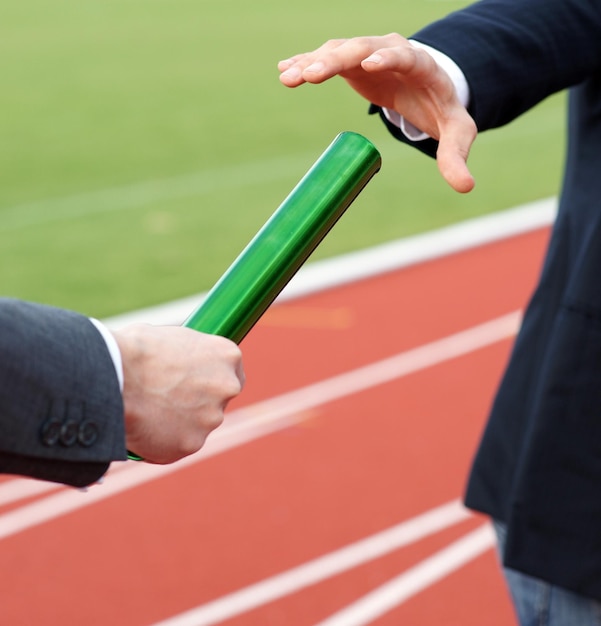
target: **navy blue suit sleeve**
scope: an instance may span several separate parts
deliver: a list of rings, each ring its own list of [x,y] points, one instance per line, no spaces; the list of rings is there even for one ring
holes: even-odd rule
[[[601,70],[601,0],[483,0],[426,27],[414,35],[414,39],[438,49],[453,59],[466,75],[471,94],[470,111],[480,131],[500,126],[507,123],[534,106],[551,94],[580,83]]]
[[[439,50],[454,60],[465,74],[471,93],[469,111],[480,132],[507,124],[552,94],[576,85],[601,72],[601,0],[481,0],[419,30],[412,38]],[[381,115],[384,122],[395,137],[431,156],[436,154],[437,142],[433,140],[411,142]],[[381,113],[377,107],[371,107],[370,113]]]
[[[8,299],[0,299],[0,472],[19,474],[77,486],[89,485],[103,475],[111,461],[126,459],[123,403],[115,369],[104,340],[89,319],[78,314],[50,307]]]
[[[438,141],[431,138],[418,141],[412,141],[407,138],[401,130],[401,129],[390,122],[383,113],[381,108],[375,105],[370,105],[369,114],[378,114],[383,122],[394,137],[400,141],[409,144],[429,156],[435,157],[438,147]]]

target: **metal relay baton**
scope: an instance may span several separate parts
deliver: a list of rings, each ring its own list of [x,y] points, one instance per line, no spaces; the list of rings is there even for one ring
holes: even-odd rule
[[[362,135],[352,132],[342,132],[337,136],[208,293],[204,300],[182,325],[198,331],[226,337],[239,344],[327,234],[365,186],[381,167],[381,156],[373,144]],[[128,452],[129,459],[142,460],[138,455]]]
[[[189,316],[184,325],[199,331],[224,336],[239,344],[245,336],[330,230],[367,183],[381,167],[381,157],[374,145],[358,133],[344,132],[338,135],[209,292],[200,306]]]

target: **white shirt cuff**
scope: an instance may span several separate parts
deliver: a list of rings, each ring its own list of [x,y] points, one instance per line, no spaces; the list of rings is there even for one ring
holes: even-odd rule
[[[414,47],[425,50],[434,60],[449,76],[454,85],[457,96],[463,106],[467,107],[469,103],[470,95],[469,87],[465,76],[460,68],[451,58],[437,50],[425,44],[410,39],[409,43]],[[386,118],[394,125],[400,128],[404,135],[411,141],[419,141],[429,138],[429,136],[413,125],[397,112],[391,109],[383,108],[382,110]]]
[[[120,351],[116,340],[110,331],[100,322],[94,318],[90,318],[90,320],[101,334],[106,344],[113,362],[118,379],[121,391],[123,391],[124,382],[123,367]]]

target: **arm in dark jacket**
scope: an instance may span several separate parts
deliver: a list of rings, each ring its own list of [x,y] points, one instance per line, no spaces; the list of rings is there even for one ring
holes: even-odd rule
[[[0,299],[0,472],[19,474],[79,486],[90,484],[102,476],[112,461],[126,459],[123,406],[117,375],[105,342],[93,324],[84,316],[55,308],[8,299]]]
[[[416,33],[412,38],[439,50],[455,61],[466,77],[471,95],[468,110],[480,131],[498,127],[508,123],[552,94],[581,83],[591,76],[601,74],[601,0],[482,0],[429,25]],[[432,139],[419,142],[408,142],[432,157],[436,154],[437,142]],[[407,141],[401,131],[383,118],[390,131],[401,141]],[[370,113],[378,112],[378,107],[371,107]]]

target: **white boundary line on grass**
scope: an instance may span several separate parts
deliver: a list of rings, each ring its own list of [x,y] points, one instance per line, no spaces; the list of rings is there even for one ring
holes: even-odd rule
[[[307,264],[302,268],[278,297],[278,301],[289,300],[426,261],[548,226],[553,222],[556,214],[556,199],[548,198],[503,211],[468,220],[426,233],[394,241],[337,257]],[[200,303],[206,294],[200,293],[165,304],[136,311],[104,320],[109,327],[118,328],[132,322],[143,322],[160,325],[169,324],[181,324]]]
[[[138,208],[178,198],[197,197],[225,189],[240,188],[263,184],[289,176],[291,171],[306,166],[310,159],[310,155],[292,155],[270,159],[162,178],[137,182],[64,196],[31,201],[11,206],[0,207],[0,232],[8,232],[30,227],[36,227],[65,220],[71,220],[93,215]]]

